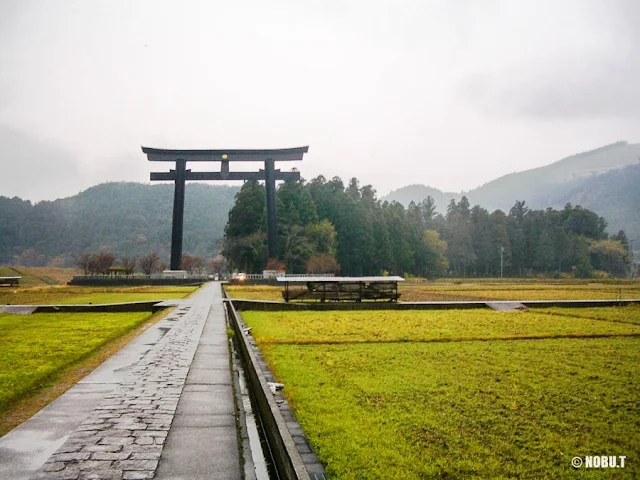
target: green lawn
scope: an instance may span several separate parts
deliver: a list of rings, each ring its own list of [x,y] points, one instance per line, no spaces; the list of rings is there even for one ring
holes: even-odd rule
[[[278,286],[258,285],[225,285],[225,289],[231,298],[254,300],[279,301],[284,301],[282,295],[283,287]]]
[[[519,283],[515,281],[511,283],[477,283],[470,279],[469,283],[454,284],[437,282],[433,283],[420,284],[400,283],[401,301],[466,301],[511,300],[578,300],[597,299],[601,300],[634,299],[640,298],[640,282],[624,281],[618,285],[610,283],[596,283],[560,284],[542,281],[538,283]]]
[[[640,347],[638,339],[587,339],[492,342],[332,345],[263,345],[263,352],[285,390],[302,426],[332,479],[512,478],[580,478],[584,472],[574,470],[569,464],[571,457],[589,455],[627,455],[627,478],[639,475],[640,430],[638,406]],[[592,476],[599,478],[613,472],[595,471]]]
[[[588,313],[599,309],[592,309],[584,313],[579,309],[555,309],[544,312],[533,310],[522,312],[497,312],[488,309],[482,310],[334,311],[272,312],[250,311],[242,313],[244,317],[253,328],[253,335],[259,343],[338,343],[451,341],[458,340],[531,338],[569,336],[640,335],[640,325],[603,321],[587,317]],[[640,324],[640,306],[620,308],[617,316],[628,318]]]
[[[20,286],[32,286],[53,285],[64,284],[70,281],[74,275],[81,273],[78,269],[71,268],[43,267],[34,267],[10,266],[2,265],[0,268],[0,276],[20,276]]]
[[[638,321],[640,310],[637,306],[614,309],[554,309],[512,313],[485,311],[335,312],[242,312],[277,379],[286,385],[284,391],[313,446],[332,479],[517,478],[633,478],[640,475],[640,376],[640,340],[637,336],[600,338],[550,338],[556,335],[637,335],[636,324],[620,323],[620,318]],[[572,457],[586,455],[627,455],[626,470],[574,470],[570,463]],[[532,340],[500,341],[517,335],[551,337]],[[475,336],[484,341],[462,341]],[[440,342],[443,337],[456,341]]]
[[[115,303],[183,298],[195,291],[199,287],[185,286],[157,286],[104,288],[92,287],[64,286],[57,287],[11,288],[3,287],[0,291],[0,305],[7,304],[17,305],[22,304],[38,305],[47,304],[88,304]]]
[[[640,305],[635,304],[622,307],[609,307],[589,308],[571,309],[559,308],[543,309],[535,310],[538,312],[542,312],[553,315],[586,318],[611,322],[619,322],[636,324],[640,324]]]
[[[66,314],[61,313],[39,314],[24,316],[0,314],[0,414],[6,411],[11,404],[55,379],[55,375],[74,363],[84,358],[112,340],[132,330],[151,316],[148,312],[134,313],[91,313]]]

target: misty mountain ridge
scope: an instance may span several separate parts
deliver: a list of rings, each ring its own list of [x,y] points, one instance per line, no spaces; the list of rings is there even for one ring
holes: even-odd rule
[[[485,184],[468,192],[467,196],[470,202],[491,210],[500,209],[504,210],[510,208],[516,200],[524,200],[532,204],[536,204],[537,200],[553,194],[560,188],[564,188],[565,183],[590,177],[613,170],[636,164],[640,161],[640,144],[629,145],[626,141],[621,141],[589,151],[570,156],[546,166],[506,175]],[[540,205],[544,208],[552,205]]]
[[[110,251],[118,255],[139,256],[155,251],[163,258],[168,258],[170,250],[174,187],[171,183],[150,185],[130,182],[109,182],[92,187],[74,196],[53,201],[42,201],[35,204],[17,197],[9,198],[0,196],[0,263],[21,263],[25,265],[47,264],[52,258],[59,257],[67,266],[73,257],[86,252]],[[239,187],[190,183],[186,185],[185,202],[183,252],[187,254],[209,257],[219,251],[218,244],[223,235],[229,212]]]
[[[69,264],[74,256],[87,252],[112,251],[118,255],[139,256],[154,251],[167,260],[170,249],[174,186],[170,184],[146,184],[127,182],[113,182],[97,185],[71,197],[35,203],[15,197],[11,198],[0,196],[0,263],[21,263],[25,265],[48,264],[52,259]],[[566,203],[582,206],[604,217],[612,234],[622,229],[640,246],[640,145],[618,142],[598,149],[571,156],[547,166],[503,176],[467,193],[443,192],[435,188],[422,185],[411,185],[394,191],[380,200],[397,201],[407,206],[412,200],[419,202],[428,196],[433,197],[440,213],[444,213],[451,199],[458,201],[464,193],[472,205],[479,205],[491,211],[500,209],[508,213],[516,200],[524,200],[531,209],[563,208]],[[217,252],[238,187],[188,183],[186,189],[183,250],[185,254],[209,257]]]
[[[465,193],[444,192],[436,188],[420,184],[413,184],[392,191],[387,195],[382,197],[380,201],[395,201],[407,207],[413,201],[417,203],[429,196],[433,198],[438,211],[442,213],[446,212],[446,207],[452,199],[458,201]]]
[[[508,212],[517,200],[524,201],[531,208],[562,208],[567,203],[583,206],[606,218],[609,226],[608,231],[614,233],[623,228],[630,238],[640,239],[640,152],[640,144],[629,144],[624,140],[592,150],[570,156],[546,166],[505,175],[467,192],[457,193],[445,192],[423,185],[411,185],[393,191],[381,200],[396,201],[406,206],[412,201],[419,202],[428,196],[434,198],[438,211],[444,214],[451,199],[458,201],[464,194],[472,205],[479,205],[490,211],[499,209]]]

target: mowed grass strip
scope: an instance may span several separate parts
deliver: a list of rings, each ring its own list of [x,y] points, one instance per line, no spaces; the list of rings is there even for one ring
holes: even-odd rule
[[[620,285],[610,284],[577,284],[562,285],[543,282],[539,284],[495,284],[471,283],[458,285],[454,284],[400,284],[399,289],[402,301],[457,301],[506,300],[597,300],[640,299],[640,282],[626,282]]]
[[[21,276],[20,285],[53,285],[66,283],[72,280],[73,276],[82,273],[78,269],[70,268],[44,267],[38,267],[8,266],[0,266],[0,276]]]
[[[231,298],[240,299],[253,300],[276,301],[284,301],[282,294],[283,287],[263,285],[256,285],[252,286],[248,285],[225,285],[225,289]]]
[[[640,414],[638,406],[640,349],[640,340],[635,338],[603,339],[557,339],[533,341],[333,345],[298,345],[262,344],[261,349],[278,380],[285,384],[284,391],[314,449],[333,480],[455,478],[636,478],[640,471]],[[626,469],[575,470],[570,463],[572,457],[586,455],[627,455]]]
[[[242,313],[244,319],[253,329],[252,333],[259,344],[278,343],[349,343],[372,342],[417,342],[533,338],[632,335],[640,335],[640,325],[600,321],[595,319],[552,315],[531,310],[524,312],[499,312],[488,310],[479,310],[329,311],[273,312],[247,311]],[[632,313],[640,324],[640,309],[631,309]],[[568,315],[581,309],[561,309]]]
[[[170,286],[116,287],[101,288],[95,287],[61,286],[53,287],[34,287],[30,288],[18,287],[0,288],[0,305],[6,304],[17,305],[70,304],[92,304],[115,303],[183,298],[194,292],[199,287],[187,286]]]
[[[0,414],[5,413],[8,407],[23,397],[51,383],[59,372],[89,355],[106,344],[132,330],[152,316],[147,312],[133,313],[88,313],[68,314],[64,313],[38,314],[24,316],[0,314],[0,393]]]
[[[536,312],[559,316],[566,316],[592,319],[604,321],[636,324],[640,324],[640,305],[634,304],[625,306],[615,307],[582,308],[576,309],[554,308],[536,309]]]

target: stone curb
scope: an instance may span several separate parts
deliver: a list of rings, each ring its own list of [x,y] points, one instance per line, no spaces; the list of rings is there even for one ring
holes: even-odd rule
[[[257,409],[264,426],[265,433],[278,474],[283,478],[294,480],[326,480],[327,478],[323,467],[309,445],[299,424],[293,415],[285,399],[279,393],[273,394],[269,388],[268,382],[275,382],[252,338],[245,333],[246,327],[241,317],[236,311],[231,301],[225,298],[225,305],[229,315],[230,323],[238,340],[239,352],[242,357],[245,369],[248,375],[252,393],[257,404]]]

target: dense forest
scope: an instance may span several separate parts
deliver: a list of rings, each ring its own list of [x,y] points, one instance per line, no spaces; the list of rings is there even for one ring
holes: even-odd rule
[[[544,197],[540,196],[536,199],[534,206],[560,206],[570,202],[595,211],[607,219],[610,231],[624,230],[629,239],[635,239],[637,248],[640,240],[640,164],[638,164],[567,182]]]
[[[41,202],[34,204],[16,197],[10,198],[0,196],[0,263],[29,266],[76,266],[79,256],[88,253],[110,252],[120,257],[140,257],[156,251],[164,263],[168,262],[170,247],[174,187],[170,184],[147,185],[138,183],[115,182],[98,185],[69,198]],[[184,253],[208,258],[219,252],[227,216],[239,187],[217,186],[193,183],[186,186],[184,233]]]
[[[480,206],[471,206],[466,197],[450,201],[444,214],[439,214],[431,196],[418,203],[412,201],[406,209],[401,203],[377,200],[375,189],[368,185],[361,187],[355,177],[345,186],[338,177],[328,180],[320,176],[308,182],[284,182],[278,187],[277,198],[280,259],[266,258],[265,207],[265,187],[257,182],[246,182],[236,197],[226,228],[223,252],[232,268],[248,272],[260,272],[265,268],[286,268],[288,273],[319,272],[339,272],[345,275],[399,274],[430,277],[451,276],[525,276],[538,274],[583,277],[627,274],[630,262],[629,246],[624,230],[609,237],[605,219],[586,209],[568,204],[562,209],[530,210],[523,201],[517,201],[508,212],[497,210],[490,212]]]
[[[338,177],[328,180],[321,176],[307,182],[283,182],[277,188],[280,259],[267,259],[266,251],[264,184],[248,181],[242,188],[192,184],[187,185],[185,216],[184,253],[186,258],[206,261],[223,251],[232,269],[249,272],[261,272],[265,267],[274,268],[284,267],[290,273],[317,272],[337,272],[347,275],[359,275],[388,273],[431,277],[450,276],[500,276],[501,270],[505,276],[550,275],[569,275],[583,277],[602,275],[624,276],[629,267],[629,246],[624,232],[607,235],[605,220],[589,210],[569,204],[561,209],[533,210],[519,200],[506,212],[473,206],[463,197],[439,208],[431,197],[407,205],[379,200],[372,186],[361,187],[355,178],[346,187]],[[131,183],[110,183],[95,186],[71,198],[34,204],[17,198],[0,197],[0,263],[30,266],[77,266],[82,258],[107,252],[127,261],[156,254],[158,264],[167,263],[170,249],[173,185],[147,185]]]

